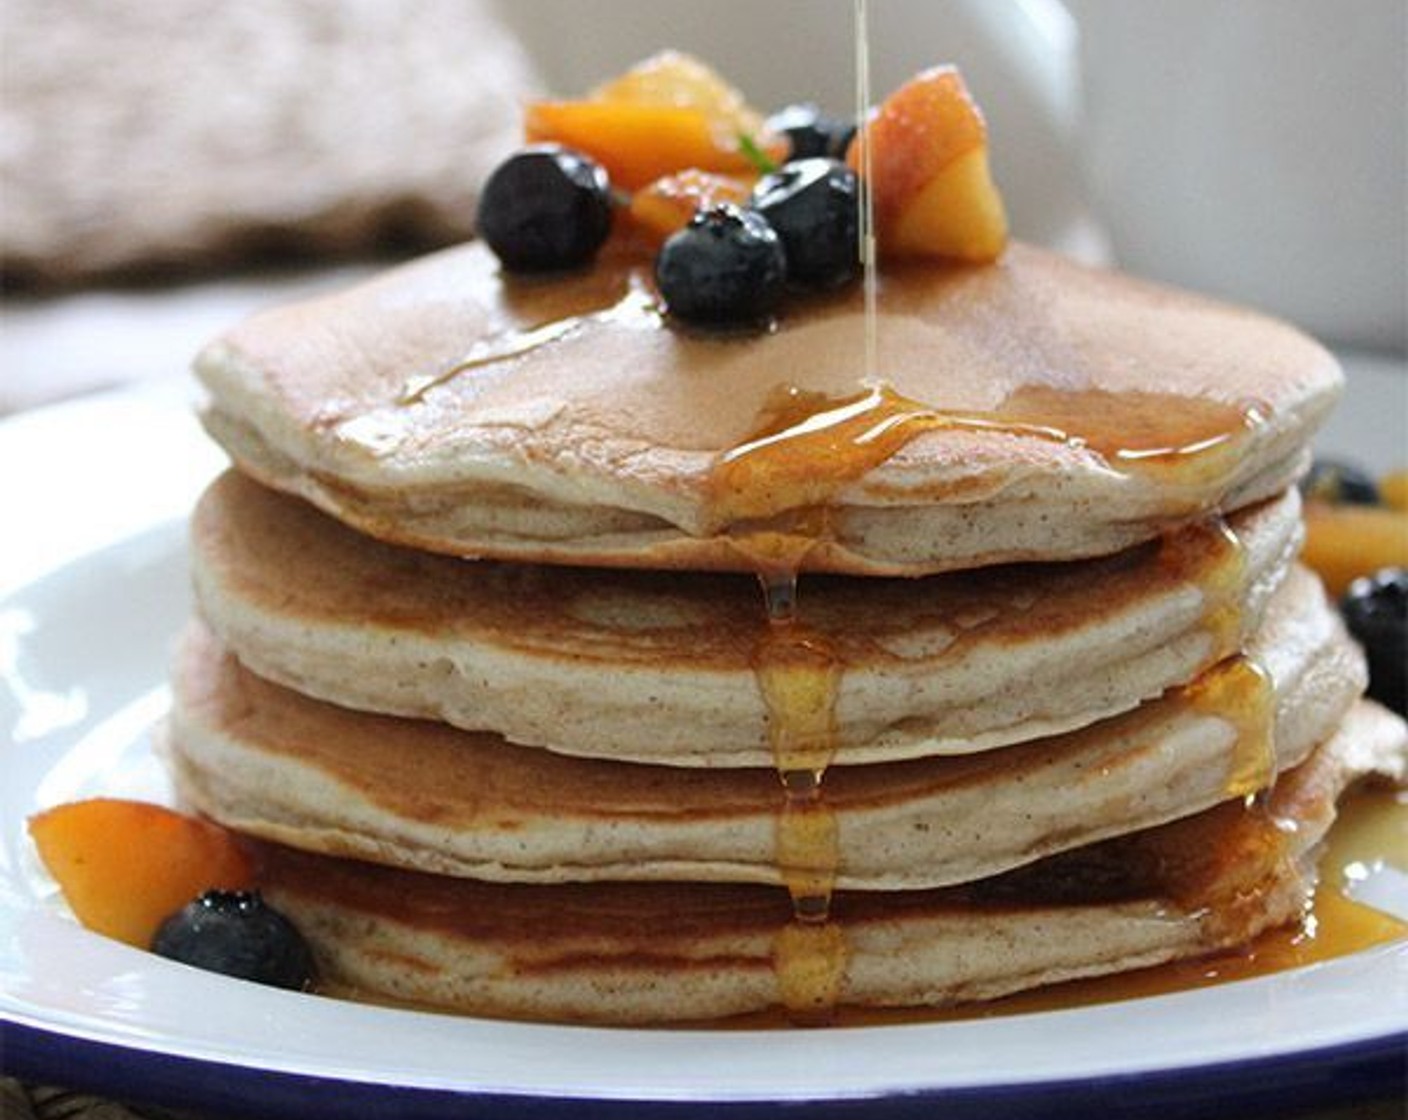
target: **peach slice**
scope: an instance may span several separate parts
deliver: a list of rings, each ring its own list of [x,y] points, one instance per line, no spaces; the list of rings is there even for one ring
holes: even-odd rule
[[[1333,596],[1341,596],[1355,578],[1372,574],[1382,568],[1394,566],[1408,567],[1408,513],[1386,508],[1360,505],[1333,505],[1320,501],[1307,501],[1305,508],[1306,538],[1301,560],[1318,573]]]
[[[533,102],[525,110],[525,135],[530,142],[556,142],[591,155],[606,168],[614,185],[633,191],[669,174],[690,168],[728,174],[751,175],[757,170],[744,152],[740,137],[747,137],[772,159],[784,159],[788,141],[767,128],[761,115],[748,106],[740,93],[707,66],[688,55],[668,50],[642,62],[618,78],[597,88],[586,100]]]
[[[162,920],[208,889],[248,889],[253,883],[253,864],[233,834],[218,825],[153,804],[112,798],[97,798],[62,804],[31,817],[27,825],[44,864],[57,881],[68,904],[82,924],[93,931],[141,948],[148,948]]]
[[[751,186],[746,179],[693,169],[689,169],[656,180],[634,194],[629,209],[630,217],[650,241],[660,243],[687,224],[697,210],[723,202],[745,204],[751,195]]]
[[[1398,470],[1389,473],[1380,480],[1379,487],[1384,504],[1391,509],[1408,514],[1408,470]]]
[[[956,68],[945,66],[924,71],[900,88],[875,109],[847,153],[848,163],[863,173],[863,143],[869,143],[870,181],[875,210],[877,245],[882,255],[987,262],[999,257],[1007,241],[1007,224],[1004,207],[989,170],[986,122]]]

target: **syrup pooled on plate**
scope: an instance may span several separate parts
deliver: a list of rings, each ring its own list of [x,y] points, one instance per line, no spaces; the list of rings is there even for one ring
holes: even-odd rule
[[[1300,922],[1266,932],[1244,948],[1127,973],[1072,982],[1004,998],[991,1004],[952,1010],[945,1018],[970,1018],[1064,1009],[1171,993],[1211,985],[1255,978],[1334,959],[1408,937],[1408,921],[1355,899],[1357,880],[1386,866],[1399,873],[1408,871],[1408,804],[1400,792],[1372,786],[1345,795],[1318,862],[1319,880],[1311,905]]]
[[[1318,861],[1319,881],[1310,905],[1300,921],[1265,932],[1244,947],[1120,973],[1068,981],[995,999],[934,1008],[859,1008],[842,1004],[835,1009],[832,1024],[843,1027],[882,1026],[962,1021],[1059,1011],[1159,996],[1263,977],[1343,957],[1408,938],[1408,919],[1357,900],[1363,881],[1379,874],[1408,875],[1408,795],[1375,785],[1347,793]],[[768,1013],[734,1017],[715,1026],[726,1029],[770,1029],[788,1025],[781,1015]],[[1228,811],[1247,812],[1253,828],[1275,844],[1276,836],[1261,831],[1275,824],[1257,807],[1228,806]]]

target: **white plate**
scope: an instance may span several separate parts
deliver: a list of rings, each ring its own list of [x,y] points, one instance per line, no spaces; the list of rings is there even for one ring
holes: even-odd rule
[[[841,1116],[882,1103],[891,1114],[1052,1115],[1120,1102],[1160,1103],[1168,1116],[1206,1102],[1307,1105],[1358,1093],[1391,1094],[1400,1083],[1408,1020],[1408,944],[1393,945],[1295,971],[1191,992],[1079,1009],[977,1021],[808,1031],[643,1031],[512,1024],[370,1007],[266,989],[176,965],[82,931],[66,913],[32,853],[24,822],[38,808],[98,792],[164,800],[168,788],[149,754],[150,730],[167,703],[163,684],[170,645],[187,612],[183,514],[221,459],[202,441],[182,399],[148,394],[117,394],[35,413],[0,426],[0,773],[0,1068],[136,1098],[291,1116],[547,1115],[566,1100],[600,1116],[752,1114],[787,1101]]]

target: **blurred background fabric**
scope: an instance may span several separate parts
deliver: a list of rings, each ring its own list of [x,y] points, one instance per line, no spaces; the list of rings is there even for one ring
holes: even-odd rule
[[[0,260],[8,288],[69,286],[101,279],[204,273],[253,261],[342,257],[379,248],[419,248],[468,235],[477,184],[518,137],[521,103],[537,79],[524,51],[486,4],[457,0],[2,0],[3,64],[0,68]]]

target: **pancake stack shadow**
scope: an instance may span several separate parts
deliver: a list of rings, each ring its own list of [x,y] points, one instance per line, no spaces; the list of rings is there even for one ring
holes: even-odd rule
[[[474,245],[429,258],[348,293],[257,317],[208,347],[196,366],[212,397],[204,419],[236,463],[203,497],[192,524],[198,614],[178,656],[167,759],[183,799],[251,840],[260,857],[262,889],[304,930],[332,990],[490,1015],[606,1023],[702,1022],[763,1011],[823,1023],[840,1008],[937,1007],[1234,948],[1306,913],[1316,854],[1343,789],[1369,773],[1402,779],[1408,742],[1401,720],[1362,700],[1364,665],[1313,575],[1296,565],[1301,513],[1294,488],[1310,434],[1338,392],[1339,372],[1319,346],[1274,321],[1073,266],[1017,245],[998,266],[889,276],[880,330],[885,386],[856,386],[859,303],[844,295],[805,308],[773,334],[746,341],[681,336],[662,321],[635,266],[611,261],[558,284],[516,285]]]

